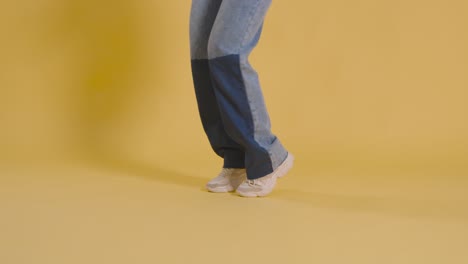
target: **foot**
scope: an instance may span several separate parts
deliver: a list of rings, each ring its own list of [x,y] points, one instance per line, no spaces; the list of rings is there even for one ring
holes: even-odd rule
[[[282,177],[286,175],[288,171],[292,168],[293,164],[294,158],[292,154],[288,153],[287,157],[283,163],[279,166],[271,173],[263,177],[253,180],[247,179],[239,185],[236,192],[241,196],[246,197],[261,197],[266,196],[271,193],[276,184],[277,179]]]
[[[206,185],[208,191],[217,193],[230,192],[236,190],[239,185],[246,179],[246,173],[245,169],[229,168],[223,168],[217,177],[209,181]]]

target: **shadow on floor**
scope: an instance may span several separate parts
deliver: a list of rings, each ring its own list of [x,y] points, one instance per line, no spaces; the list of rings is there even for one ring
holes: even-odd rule
[[[468,221],[468,207],[465,201],[449,200],[409,199],[393,196],[368,196],[331,194],[315,192],[307,192],[300,190],[278,188],[266,199],[281,200],[301,204],[311,209],[329,209],[354,213],[360,213],[393,215],[412,218],[434,220],[441,220]],[[134,161],[128,158],[109,153],[98,152],[94,151],[92,155],[86,155],[87,161],[97,168],[115,171],[121,173],[126,173],[133,176],[143,178],[147,180],[170,184],[197,189],[206,193],[204,186],[207,179],[182,174],[166,169],[142,162]],[[216,200],[216,195],[212,197]]]
[[[377,214],[396,215],[405,217],[416,218],[438,219],[462,221],[464,222],[468,221],[468,208],[466,201],[448,200],[414,200],[397,197],[389,197],[346,195],[319,193],[288,189],[277,189],[272,198],[303,204],[308,207],[319,209],[333,209],[343,211]]]
[[[90,165],[100,169],[115,171],[121,173],[126,173],[136,177],[144,178],[145,180],[156,181],[163,183],[172,184],[185,187],[194,188],[205,191],[204,186],[207,179],[203,178],[186,175],[166,169],[161,168],[152,164],[148,164],[140,161],[135,161],[128,158],[120,157],[116,155],[106,154],[97,154],[95,152],[92,154],[88,153],[85,157],[86,160]]]

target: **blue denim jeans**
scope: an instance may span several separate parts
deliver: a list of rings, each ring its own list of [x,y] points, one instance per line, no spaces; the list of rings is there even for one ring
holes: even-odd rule
[[[270,119],[264,101],[257,73],[249,63],[248,56],[258,43],[261,33],[265,16],[272,0],[192,0],[192,5],[190,19],[190,32],[191,62],[193,79],[199,112],[203,126],[213,150],[224,159],[224,168],[246,168],[248,179],[256,179],[271,173],[275,169],[285,160],[288,154],[278,138],[271,131]]]

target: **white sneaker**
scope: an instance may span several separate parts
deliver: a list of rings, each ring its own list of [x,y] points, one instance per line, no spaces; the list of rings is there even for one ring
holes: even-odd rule
[[[271,173],[263,177],[253,180],[246,179],[242,184],[240,184],[236,191],[240,196],[247,197],[260,197],[265,196],[271,193],[276,184],[277,179],[282,177],[286,175],[288,171],[293,167],[294,156],[291,154],[289,152],[287,157],[283,163],[279,166]]]
[[[239,185],[246,179],[246,169],[230,168],[223,168],[217,177],[211,180],[206,184],[206,188],[211,192],[219,193],[226,192],[230,192],[236,190]]]

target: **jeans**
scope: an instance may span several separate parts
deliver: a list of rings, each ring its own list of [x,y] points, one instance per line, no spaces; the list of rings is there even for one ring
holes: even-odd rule
[[[257,179],[273,172],[286,158],[288,153],[280,141],[271,131],[270,119],[265,104],[257,73],[249,63],[248,56],[258,43],[261,33],[265,16],[272,0],[192,0],[190,19],[190,41],[192,74],[198,108],[204,130],[215,153],[224,159],[224,168],[246,168],[248,179]]]

